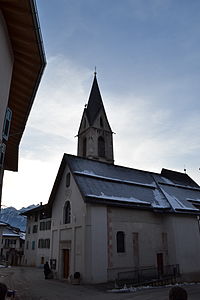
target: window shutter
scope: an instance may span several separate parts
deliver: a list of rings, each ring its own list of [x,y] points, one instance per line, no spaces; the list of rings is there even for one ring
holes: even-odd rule
[[[3,137],[6,141],[8,140],[10,128],[12,116],[12,112],[10,108],[7,108],[5,117],[4,121],[3,132]]]

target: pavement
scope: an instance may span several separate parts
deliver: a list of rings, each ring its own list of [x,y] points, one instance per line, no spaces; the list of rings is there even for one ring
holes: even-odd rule
[[[43,270],[38,268],[24,267],[10,267],[6,268],[0,268],[0,281],[6,283],[9,289],[17,290],[15,300],[55,300],[59,299],[64,300],[93,300],[132,300],[130,299],[139,300],[168,300],[168,296],[171,286],[164,287],[146,288],[131,292],[118,293],[109,291],[115,288],[114,286],[105,284],[87,285],[83,284],[77,285],[72,285],[66,281],[61,281],[53,279],[47,280],[44,279]],[[188,293],[188,300],[200,300],[200,284],[185,284],[184,287]]]

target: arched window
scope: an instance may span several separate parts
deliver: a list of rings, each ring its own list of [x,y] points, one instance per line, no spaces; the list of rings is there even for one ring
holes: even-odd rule
[[[64,209],[64,224],[69,224],[71,221],[71,206],[69,201],[68,200],[65,204]]]
[[[87,140],[85,137],[83,140],[83,157],[86,157],[87,147]]]
[[[103,128],[103,120],[101,116],[100,119],[100,127]]]
[[[66,187],[69,187],[70,185],[70,173],[67,173],[66,178]]]
[[[125,252],[125,235],[123,231],[118,231],[116,235],[117,245],[117,251],[118,253],[122,253]]]
[[[98,156],[101,157],[105,157],[105,141],[103,137],[101,135],[98,139]]]

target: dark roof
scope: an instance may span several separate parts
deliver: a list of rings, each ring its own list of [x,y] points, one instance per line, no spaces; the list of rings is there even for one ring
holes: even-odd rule
[[[96,161],[72,155],[64,154],[49,200],[49,206],[53,203],[66,166],[67,164],[71,171],[85,202],[102,204],[115,206],[134,207],[142,209],[150,209],[154,211],[178,212],[187,213],[199,213],[198,207],[194,206],[200,204],[200,187],[196,184],[194,187],[194,182],[191,178],[191,185],[189,180],[185,183],[185,176],[183,176],[183,181],[179,180],[179,184],[171,178],[171,180],[162,174],[139,170]]]
[[[105,109],[104,108],[100,92],[96,76],[96,74],[95,74],[91,90],[86,111],[87,116],[90,126],[93,125],[94,122],[101,108]]]
[[[177,184],[183,184],[187,186],[199,187],[197,183],[192,180],[186,173],[181,173],[179,172],[166,169],[163,168],[161,172],[161,175],[167,178]]]
[[[32,209],[26,211],[20,214],[20,215],[31,216],[29,215],[34,215],[40,212],[40,213],[44,213],[44,216],[49,217],[49,216],[51,213],[50,207],[46,204],[44,205],[40,205]]]

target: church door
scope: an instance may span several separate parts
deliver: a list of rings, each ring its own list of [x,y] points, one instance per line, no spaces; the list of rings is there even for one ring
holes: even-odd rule
[[[157,264],[158,274],[161,275],[163,274],[164,270],[163,255],[163,253],[157,253]]]
[[[69,249],[64,249],[63,252],[63,277],[67,279],[69,275]]]

